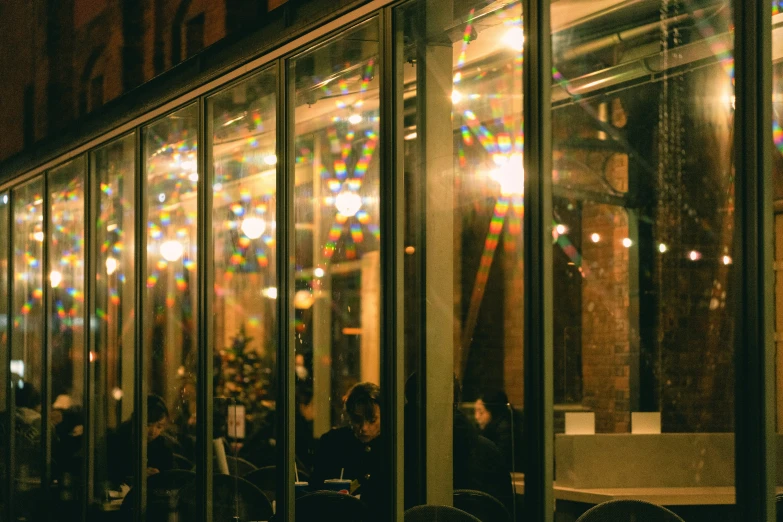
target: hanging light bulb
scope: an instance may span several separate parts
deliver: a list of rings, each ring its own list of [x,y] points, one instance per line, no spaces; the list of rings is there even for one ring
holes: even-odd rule
[[[243,219],[240,227],[242,232],[250,239],[257,239],[264,233],[266,226],[265,221],[259,218],[253,216]]]
[[[108,275],[112,275],[117,269],[119,264],[117,260],[118,259],[116,259],[112,257],[108,257],[105,262],[107,273]]]
[[[33,235],[34,239],[39,242],[43,242],[44,238],[44,233],[41,231],[35,231]]]
[[[522,154],[515,153],[508,156],[496,154],[494,160],[497,167],[490,173],[490,177],[500,184],[501,195],[506,196],[519,196],[524,194],[524,171],[522,165]]]
[[[518,26],[513,26],[507,30],[503,37],[503,43],[508,47],[516,51],[522,51],[524,44],[524,33],[522,28]]]
[[[597,233],[593,233],[591,236],[591,241],[594,243],[598,243],[600,240],[600,235]]]
[[[59,271],[53,270],[50,274],[50,283],[52,288],[57,288],[60,284],[62,281],[63,277],[61,273]]]
[[[348,217],[352,217],[358,212],[362,205],[362,201],[360,196],[351,190],[342,190],[335,198],[335,207],[342,216]]]
[[[166,261],[170,262],[174,262],[180,259],[184,252],[184,248],[182,244],[178,241],[174,240],[169,240],[162,243],[160,247],[160,251],[162,256]]]
[[[275,154],[271,154],[264,157],[264,161],[266,164],[271,166],[276,164],[277,162],[277,157]]]
[[[359,124],[362,120],[362,116],[358,113],[351,115],[348,119],[349,123],[353,124],[354,125]]]

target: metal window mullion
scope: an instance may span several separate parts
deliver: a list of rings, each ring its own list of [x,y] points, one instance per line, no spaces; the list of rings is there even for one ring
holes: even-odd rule
[[[774,280],[771,237],[774,233],[772,218],[771,131],[772,62],[771,55],[771,6],[769,1],[751,2],[736,0],[733,5],[735,20],[735,153],[736,213],[735,254],[736,300],[735,351],[735,474],[737,512],[739,519],[773,522],[776,516],[774,504],[776,471],[775,400],[775,363],[773,338],[774,304],[773,292]]]
[[[292,310],[294,287],[294,170],[295,160],[293,143],[294,135],[293,114],[293,82],[289,82],[290,70],[287,60],[279,60],[277,64],[276,149],[278,159],[276,174],[276,225],[276,274],[279,298],[277,302],[278,337],[277,350],[278,390],[277,405],[278,425],[277,442],[277,486],[276,519],[283,521],[294,522],[294,464],[295,460],[294,383],[294,318]]]
[[[84,176],[84,251],[83,287],[85,294],[85,305],[83,311],[83,342],[84,346],[83,361],[84,366],[83,403],[84,433],[82,445],[84,457],[82,464],[82,484],[83,490],[81,506],[83,520],[87,515],[89,502],[92,498],[94,478],[94,451],[95,439],[93,431],[92,412],[94,411],[93,376],[94,365],[90,360],[90,353],[96,353],[96,337],[91,318],[95,316],[96,292],[96,277],[91,277],[97,265],[97,225],[97,198],[94,193],[94,185],[91,174],[93,159],[93,153],[86,153],[83,170]]]
[[[405,219],[401,199],[404,193],[403,180],[397,146],[402,128],[402,108],[397,97],[397,70],[395,62],[394,13],[390,7],[380,13],[381,36],[380,45],[380,83],[381,87],[380,118],[380,237],[381,291],[380,312],[381,386],[384,408],[384,429],[388,435],[384,441],[384,456],[387,467],[390,471],[388,496],[389,520],[403,520],[403,428],[404,384],[401,379],[404,374],[404,336],[400,331],[401,319],[404,315],[402,302],[404,274],[399,273],[403,266],[401,256],[402,235]]]
[[[15,233],[13,225],[15,221],[14,208],[14,190],[8,189],[8,228],[7,233],[9,249],[7,272],[7,316],[7,365],[3,370],[6,374],[6,384],[8,421],[8,448],[7,463],[6,504],[6,520],[13,520],[13,510],[15,470],[15,388],[13,384],[10,363],[13,347],[13,301],[14,293]]]
[[[197,386],[198,394],[197,407],[197,472],[199,472],[197,490],[202,499],[201,522],[209,522],[212,518],[212,460],[213,378],[213,355],[210,351],[213,325],[212,314],[212,294],[214,277],[212,219],[212,184],[211,141],[206,138],[211,135],[210,122],[207,117],[207,99],[202,97],[199,101],[199,127],[197,165],[199,176],[197,186],[197,285],[198,379]]]
[[[134,296],[134,356],[135,360],[134,375],[134,408],[132,432],[134,434],[133,445],[134,482],[131,486],[138,492],[133,499],[135,502],[133,507],[135,512],[134,520],[142,520],[141,514],[144,510],[146,503],[146,446],[144,436],[144,425],[146,418],[146,383],[144,377],[144,330],[143,323],[147,257],[146,252],[146,218],[147,212],[146,189],[146,170],[144,166],[143,139],[142,128],[137,128],[135,133],[134,220],[134,255],[135,259],[134,274],[135,279]]]
[[[552,265],[551,228],[552,211],[551,98],[551,37],[549,0],[522,0],[526,36],[523,52],[523,118],[525,129],[524,171],[525,217],[523,221],[524,231],[524,315],[524,346],[525,430],[526,436],[525,519],[549,522],[553,521],[553,356],[552,333]]]
[[[42,355],[41,428],[42,457],[44,460],[42,470],[41,483],[43,507],[46,513],[45,519],[50,520],[53,514],[48,508],[52,503],[52,499],[49,494],[51,490],[51,428],[50,424],[51,384],[51,343],[52,345],[50,322],[53,308],[50,303],[49,280],[50,263],[49,256],[50,233],[51,229],[50,224],[51,215],[50,208],[49,179],[52,172],[48,171],[43,177],[42,227],[44,238],[42,245],[42,312],[43,316],[41,321],[43,345]]]

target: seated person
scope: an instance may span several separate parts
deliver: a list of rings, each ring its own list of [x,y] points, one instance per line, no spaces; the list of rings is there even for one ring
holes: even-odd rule
[[[168,409],[162,398],[156,395],[149,395],[147,399],[147,428],[145,433],[147,445],[147,477],[163,471],[174,469],[174,454],[172,441],[163,434],[169,419]],[[109,466],[111,479],[118,484],[124,483],[129,484],[134,473],[133,452],[133,417],[122,423],[109,443],[110,448],[109,452],[110,458]]]
[[[515,436],[513,427],[514,421],[507,395],[501,390],[494,390],[483,393],[475,402],[474,416],[481,435],[493,442],[498,448],[503,456],[505,461],[509,463],[509,468],[514,462],[517,452],[521,452],[520,448],[514,448]]]
[[[453,464],[452,471],[453,489],[469,489],[481,491],[493,496],[505,505],[510,513],[513,505],[513,492],[509,468],[497,446],[486,438],[480,435],[477,428],[458,407],[460,400],[460,384],[455,375],[453,395],[454,399],[452,432],[453,442]],[[418,475],[421,460],[424,454],[423,449],[420,445],[421,423],[421,400],[419,395],[418,374],[414,372],[405,383],[405,395],[406,403],[404,409],[405,450],[404,454],[405,466],[405,491],[404,496],[406,509],[423,503],[421,486]]]
[[[373,383],[365,382],[354,385],[348,392],[344,407],[351,425],[339,428],[334,428],[321,437],[314,458],[313,471],[310,482],[311,489],[323,489],[324,480],[342,478],[352,480],[352,493],[361,494],[361,499],[373,512],[382,513],[387,489],[387,475],[384,471],[381,450],[381,419],[380,388]]]

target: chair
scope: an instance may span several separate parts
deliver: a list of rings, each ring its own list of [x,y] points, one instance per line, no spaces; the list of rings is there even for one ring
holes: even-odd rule
[[[252,471],[256,470],[258,468],[255,465],[244,459],[237,457],[230,456],[226,456],[229,472],[230,475],[234,475],[239,477],[243,477]]]
[[[448,506],[430,505],[424,505],[420,506],[416,506],[404,512],[404,522],[482,522],[481,520],[470,514],[460,509]]]
[[[181,490],[194,487],[196,475],[193,471],[188,470],[172,469],[150,476],[147,480],[147,498],[146,521],[167,521],[171,513],[179,512],[181,508],[180,498],[182,498]],[[123,499],[120,510],[123,519],[129,521],[133,519],[133,510],[135,501],[136,491],[132,488]]]
[[[338,520],[342,522],[364,522],[368,519],[365,507],[360,500],[353,496],[331,491],[318,491],[301,496],[296,500],[295,507],[295,522],[318,522],[324,520]]]
[[[484,492],[474,490],[462,489],[454,491],[454,507],[466,512],[474,516],[483,522],[511,522],[511,517],[504,505],[496,498]]]
[[[595,506],[584,513],[577,519],[577,522],[685,522],[679,516],[667,509],[661,506],[647,502],[638,500],[611,500]]]
[[[190,460],[183,456],[175,453],[173,456],[174,458],[174,464],[177,469],[184,470],[195,470],[195,465]]]
[[[270,520],[273,516],[273,511],[271,503],[261,490],[243,478],[231,475],[215,474],[213,478],[213,504],[212,519],[218,521],[232,521],[236,516],[240,520]],[[198,497],[194,483],[188,489],[182,492],[185,506],[185,520],[196,520],[198,515]]]
[[[270,501],[275,501],[276,499],[277,482],[276,477],[276,466],[267,466],[256,469],[243,476],[243,478],[257,487],[265,494]]]
[[[776,507],[776,522],[783,522],[783,494],[778,494],[775,501]]]

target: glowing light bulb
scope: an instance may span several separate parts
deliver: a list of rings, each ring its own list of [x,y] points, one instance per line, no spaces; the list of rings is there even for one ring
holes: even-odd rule
[[[57,288],[60,284],[62,281],[63,277],[61,273],[59,271],[53,270],[50,274],[50,283],[52,288]]]
[[[33,234],[34,239],[39,242],[43,242],[44,238],[44,234],[42,231],[38,231]]]
[[[198,182],[199,177],[198,173],[194,173],[196,172],[192,173],[189,176],[190,181],[195,182],[193,183]]]
[[[179,260],[182,256],[184,252],[184,248],[182,244],[178,241],[174,240],[169,240],[164,242],[160,246],[160,252],[162,256],[166,261],[173,262]]]
[[[629,238],[624,238],[622,241],[622,243],[625,248],[629,248],[633,245],[633,241]]]
[[[320,278],[324,276],[325,274],[324,268],[318,267],[314,269],[314,273],[315,277]]]
[[[276,287],[268,287],[263,289],[261,293],[265,297],[272,299],[277,299],[278,295],[278,291]]]
[[[248,217],[243,220],[240,227],[243,233],[250,239],[256,239],[260,237],[264,233],[266,226],[265,221],[257,217]]]
[[[560,235],[566,234],[568,231],[568,227],[562,224],[559,224],[555,227],[557,232]]]
[[[296,292],[294,299],[294,307],[297,309],[308,309],[312,306],[314,302],[314,298],[313,294],[309,291],[304,289]]]
[[[666,244],[662,243],[660,243],[658,247],[658,249],[660,253],[663,253],[667,252],[668,248]]]
[[[522,153],[514,153],[509,156],[501,155],[495,155],[494,161],[497,166],[490,174],[491,179],[499,183],[502,196],[521,196],[524,192],[524,170],[522,166]]]
[[[112,394],[113,398],[117,401],[121,400],[123,396],[123,392],[120,388],[116,387],[112,390]]]
[[[691,261],[695,261],[700,260],[702,256],[700,252],[693,250],[689,252],[688,257]]]
[[[349,123],[353,124],[354,125],[359,124],[362,120],[362,116],[359,114],[352,114],[348,119]]]
[[[503,43],[508,47],[516,51],[522,51],[524,46],[524,33],[522,28],[518,26],[513,26],[507,30],[503,37]]]
[[[723,264],[726,265],[731,265],[733,261],[731,257],[727,255],[724,255],[722,259]]]
[[[362,205],[362,201],[360,196],[351,190],[342,190],[335,198],[335,207],[342,216],[348,217],[352,217],[358,212]]]
[[[277,162],[277,156],[273,154],[264,157],[264,162],[268,165],[275,165]]]
[[[600,240],[600,235],[597,233],[593,233],[591,236],[591,241],[594,243],[598,243]]]
[[[118,260],[112,257],[108,257],[105,262],[107,273],[109,275],[111,275],[116,272],[117,269],[119,265]]]
[[[463,98],[460,92],[455,89],[452,90],[451,99],[453,104],[458,104],[462,99]]]

